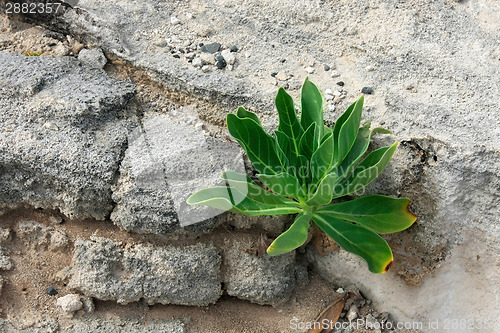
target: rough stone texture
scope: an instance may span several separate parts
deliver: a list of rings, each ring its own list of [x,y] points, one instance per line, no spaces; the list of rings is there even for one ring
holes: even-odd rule
[[[78,60],[79,60],[87,66],[94,68],[101,69],[106,65],[107,61],[107,60],[104,54],[101,49],[97,48],[95,49],[82,49],[78,54]]]
[[[130,333],[154,333],[158,332],[171,333],[184,333],[185,331],[183,322],[179,320],[152,320],[144,323],[140,322],[129,322],[125,321],[96,319],[91,321],[82,321],[76,324],[69,332],[79,333],[98,332],[96,331],[115,333],[125,332]]]
[[[42,247],[43,248],[47,248],[51,250],[59,250],[64,249],[68,245],[70,241],[64,229],[59,226],[50,226],[48,227],[44,224],[35,221],[27,220],[28,221],[23,221],[18,224],[15,229],[18,239],[22,241],[25,246],[34,249]]]
[[[204,134],[195,111],[185,109],[181,116],[175,117],[168,115],[152,115],[143,119],[141,128],[132,132],[129,137],[129,145],[120,168],[120,176],[117,187],[114,189],[113,198],[117,204],[111,216],[113,222],[127,230],[143,233],[163,234],[177,230],[182,226],[186,226],[206,221],[200,225],[194,225],[192,230],[205,229],[217,222],[213,218],[222,212],[217,210],[187,205],[186,199],[198,190],[215,185],[223,185],[220,176],[224,170],[245,170],[239,147],[233,144],[216,140]]]
[[[69,294],[62,297],[59,297],[56,302],[58,306],[60,306],[62,310],[68,313],[72,313],[77,311],[83,308],[83,304],[81,300],[80,299],[80,295],[76,294]]]
[[[54,208],[71,217],[91,217],[103,220],[112,210],[111,188],[126,141],[127,129],[119,119],[124,113],[124,108],[135,92],[131,84],[108,77],[104,72],[81,67],[76,59],[63,58],[28,57],[0,51],[0,121],[2,128],[0,135],[0,209],[26,204],[44,208]]]
[[[241,234],[235,239],[226,241],[224,256],[225,271],[224,280],[225,289],[229,295],[263,305],[277,305],[286,301],[289,299],[295,286],[295,252],[273,257],[266,255],[256,256],[249,251],[255,244],[255,238],[248,235]]]
[[[87,296],[103,300],[111,300],[125,304],[143,299],[150,304],[156,303],[203,306],[216,302],[222,292],[218,274],[221,259],[213,246],[201,244],[179,247],[161,247],[141,244],[124,246],[109,239],[96,237],[91,240],[78,239],[75,243],[75,251],[73,259],[73,264],[69,286]]]
[[[4,281],[3,277],[0,275],[0,295],[1,295],[3,287]]]
[[[402,143],[388,169],[367,191],[410,197],[419,220],[410,230],[388,237],[397,259],[392,273],[367,279],[364,265],[352,270],[349,261],[337,261],[332,257],[316,261],[316,266],[329,279],[336,280],[348,273],[354,283],[360,283],[359,275],[371,282],[362,285],[373,300],[398,311],[396,320],[437,317],[470,318],[470,309],[474,309],[474,317],[498,318],[499,284],[483,285],[475,272],[494,277],[498,271],[497,264],[474,267],[482,258],[491,257],[488,262],[497,263],[500,235],[498,190],[500,174],[499,152],[498,87],[500,48],[498,41],[498,3],[485,0],[471,1],[351,1],[248,1],[236,7],[226,0],[204,3],[192,0],[184,3],[144,1],[139,4],[123,0],[108,1],[80,0],[78,10],[72,10],[45,24],[67,32],[103,48],[106,53],[146,69],[169,87],[209,97],[233,107],[240,104],[257,108],[269,129],[276,125],[272,105],[277,84],[288,88],[296,98],[308,66],[315,70],[309,76],[321,89],[344,90],[346,99],[334,98],[335,109],[342,111],[360,95],[363,86],[373,87],[373,94],[366,97],[364,117],[393,131],[394,137]],[[238,61],[233,71],[209,69],[206,73],[190,65],[185,58],[174,59],[168,53],[181,47],[186,40],[196,43],[220,42],[223,48],[239,42]],[[221,106],[201,115],[210,122],[221,124],[229,108]],[[460,300],[464,290],[474,290],[467,307],[453,308],[442,300]],[[293,78],[278,82],[269,74],[282,72],[293,74]],[[326,112],[325,119],[330,122],[338,117],[340,112]],[[154,45],[159,36],[170,36],[166,44]],[[176,26],[166,23],[173,14],[181,20]],[[386,292],[394,286],[400,286],[395,293]],[[322,69],[325,64],[333,69],[327,72]],[[413,286],[406,287],[401,277]],[[335,83],[339,81],[344,83],[342,89]],[[377,139],[379,144],[389,139]]]
[[[0,247],[0,270],[6,270],[4,271],[10,270],[13,268],[13,264],[11,259],[10,258],[7,254],[7,250],[2,247]]]
[[[111,320],[108,318],[94,318],[93,317],[78,320],[72,325],[68,327],[62,327],[55,321],[42,321],[37,323],[31,327],[21,329],[13,325],[6,320],[0,318],[0,331],[4,333],[49,333],[53,332],[72,333],[87,333],[100,332],[119,333],[123,332],[132,333],[154,333],[158,332],[167,333],[185,333],[185,324],[180,320],[175,319],[169,320],[152,320],[145,322],[140,322],[136,320],[118,319]]]

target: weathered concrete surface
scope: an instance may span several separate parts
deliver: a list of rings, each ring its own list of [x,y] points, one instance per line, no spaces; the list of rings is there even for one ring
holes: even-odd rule
[[[175,247],[171,246],[163,247],[144,244],[122,246],[122,244],[109,239],[96,237],[91,240],[85,240],[81,239],[76,241],[70,280],[68,285],[86,296],[104,300],[111,300],[125,304],[143,299],[150,304],[156,303],[204,306],[216,302],[222,293],[219,275],[220,257],[213,246],[201,244],[190,246]]]
[[[237,5],[229,1],[205,2],[189,1],[181,5],[170,2],[143,1],[139,5],[131,1],[117,0],[104,3],[92,0],[81,0],[78,10],[70,10],[50,24],[103,48],[108,56],[126,60],[149,71],[158,80],[173,88],[209,97],[233,107],[239,104],[257,108],[267,127],[274,127],[276,118],[271,106],[277,85],[287,86],[295,97],[306,74],[323,89],[344,90],[347,97],[329,102],[338,110],[326,112],[326,119],[332,121],[359,95],[362,87],[371,86],[374,94],[366,97],[365,118],[390,129],[401,144],[390,167],[367,191],[410,197],[419,220],[410,230],[389,237],[396,254],[394,270],[413,286],[402,286],[396,299],[382,292],[389,285],[401,285],[400,277],[392,275],[376,276],[362,291],[373,292],[374,300],[401,311],[396,319],[405,320],[419,315],[429,318],[432,311],[443,318],[447,308],[441,305],[443,295],[431,290],[449,290],[450,297],[458,297],[460,289],[474,290],[474,304],[456,310],[455,317],[467,318],[471,309],[483,317],[497,317],[495,300],[499,294],[498,287],[475,285],[475,274],[471,269],[460,274],[457,269],[446,272],[446,267],[464,267],[476,257],[476,251],[467,251],[462,257],[457,249],[468,244],[468,234],[478,237],[478,253],[488,253],[487,247],[499,250],[499,145],[500,130],[498,112],[500,46],[498,40],[499,3],[489,1],[377,1],[368,3],[359,1],[326,2],[322,1],[252,1]],[[205,72],[190,64],[180,50],[188,39],[196,57],[201,57],[198,43],[221,42],[223,50],[237,43],[239,50],[233,71],[215,69],[213,65]],[[210,122],[220,124],[229,108],[223,106],[199,115]],[[350,265],[341,260],[335,269],[322,270],[326,277],[336,280]],[[497,266],[485,265],[480,268],[483,275],[496,275]],[[449,289],[450,277],[456,278],[457,289]],[[364,276],[365,268],[351,272],[351,276]],[[172,25],[171,16],[181,19],[179,23]],[[312,67],[315,72],[308,74],[304,67]],[[393,140],[377,139],[377,145]],[[425,289],[430,280],[435,289]],[[323,64],[332,68],[324,72]],[[334,69],[340,76],[332,77]],[[172,58],[172,50],[179,58]]]
[[[127,139],[127,124],[119,119],[126,113],[125,107],[134,94],[134,88],[132,84],[108,77],[103,71],[84,68],[77,60],[67,57],[55,58],[28,57],[1,51],[0,56],[0,119],[1,126],[0,139],[0,210],[25,204],[47,209],[57,209],[70,217],[91,217],[103,220],[112,211],[111,189]]]
[[[117,320],[112,321],[100,319],[98,319],[91,321],[82,321],[76,324],[72,329],[67,331],[68,332],[80,333],[95,332],[99,331],[104,332],[110,332],[147,333],[153,333],[157,332],[172,333],[184,333],[185,331],[183,322],[179,320],[154,320],[143,323],[139,322],[132,322]]]
[[[289,253],[284,255],[273,257],[265,255],[256,256],[248,250],[256,245],[256,239],[247,235],[241,234],[234,239],[225,241],[224,252],[224,262],[225,266],[224,283],[226,291],[230,295],[259,304],[266,305],[278,305],[286,301],[291,297],[295,284],[295,271],[296,267],[295,258],[295,252]]]
[[[201,231],[214,226],[217,220],[213,218],[222,212],[217,210],[187,205],[186,200],[192,194],[204,188],[223,184],[220,177],[224,170],[233,170],[244,172],[243,158],[239,148],[236,144],[216,140],[205,134],[195,110],[183,109],[178,116],[166,115],[150,115],[141,120],[142,126],[129,135],[129,145],[120,168],[120,177],[112,197],[117,204],[111,216],[113,222],[127,230],[143,233],[165,234],[178,230],[182,227],[194,225],[186,230]]]
[[[172,333],[185,333],[184,322],[175,319],[169,320],[154,320],[146,322],[140,322],[136,320],[112,320],[100,318],[87,318],[83,320],[75,320],[75,323],[71,325],[60,326],[56,321],[52,320],[42,321],[28,328],[20,328],[11,324],[6,320],[0,318],[0,328],[3,333],[43,333],[47,332],[78,333],[105,332],[116,333],[124,332],[131,333],[153,333],[157,332]]]

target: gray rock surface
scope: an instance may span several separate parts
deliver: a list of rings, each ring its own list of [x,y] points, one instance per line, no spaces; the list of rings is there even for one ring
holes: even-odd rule
[[[227,240],[224,247],[224,262],[225,266],[224,283],[228,295],[233,296],[259,304],[264,305],[279,305],[289,299],[295,286],[295,252],[273,257],[271,257],[266,254],[256,257],[249,249],[255,247],[256,237],[250,237],[249,235],[239,234],[237,239]]]
[[[75,250],[71,275],[69,286],[87,296],[102,300],[112,300],[122,304],[138,301],[143,298],[149,305],[156,303],[203,306],[216,302],[222,293],[219,277],[219,268],[221,259],[214,247],[200,243],[196,245],[177,247],[171,246],[163,247],[144,244],[126,245],[104,238],[96,238],[89,240],[78,239],[75,243]]]
[[[100,48],[90,49],[83,48],[78,54],[78,60],[79,60],[86,65],[92,68],[102,69],[106,64],[107,60],[103,52]]]
[[[75,324],[73,328],[67,332],[81,333],[100,332],[119,333],[123,332],[132,333],[154,333],[158,332],[171,333],[184,333],[185,331],[183,322],[179,320],[153,320],[146,322],[131,322],[116,320],[105,320],[97,318],[99,319],[82,321]]]
[[[7,253],[7,250],[2,247],[0,247],[0,270],[2,270],[7,271],[12,269],[13,268],[13,264],[11,259],[10,258]]]
[[[81,67],[76,59],[63,58],[28,57],[0,51],[0,121],[2,128],[0,135],[0,210],[22,204],[29,204],[36,207],[57,209],[70,217],[91,217],[102,220],[112,211],[111,186],[115,179],[121,155],[126,145],[127,131],[126,124],[119,119],[125,114],[127,104],[134,94],[134,88],[131,84],[108,77],[104,72]]]
[[[309,78],[322,89],[343,90],[329,105],[325,118],[330,122],[336,119],[349,103],[358,98],[363,87],[373,87],[373,94],[366,96],[364,117],[393,131],[395,139],[402,142],[389,169],[367,191],[410,197],[419,220],[412,229],[388,237],[396,256],[394,272],[381,277],[366,275],[366,266],[355,265],[342,255],[321,257],[311,252],[311,259],[326,277],[334,281],[346,276],[352,279],[345,283],[357,283],[375,302],[396,310],[396,319],[407,320],[438,318],[472,318],[469,309],[484,309],[474,311],[474,318],[498,318],[499,283],[483,284],[484,275],[498,280],[498,253],[500,237],[498,183],[500,178],[498,96],[500,92],[499,85],[498,3],[486,0],[470,1],[382,1],[366,2],[288,1],[285,6],[274,1],[249,1],[235,8],[230,1],[205,2],[189,1],[181,5],[171,2],[113,0],[108,2],[80,0],[78,10],[70,10],[44,25],[67,32],[104,49],[106,53],[149,71],[155,79],[174,89],[216,100],[221,106],[201,114],[205,120],[221,125],[226,113],[239,104],[256,108],[268,129],[276,125],[272,103],[277,84],[288,88],[296,98],[307,68],[315,69]],[[235,43],[239,45],[238,60],[233,71],[215,69],[212,65],[202,72],[183,57],[173,58],[170,52],[176,53],[187,40],[198,53],[197,43],[221,43],[223,49]],[[282,72],[294,75],[279,82],[269,74]],[[153,45],[159,36],[169,36],[166,44]],[[168,25],[171,15],[179,18],[180,24]],[[381,144],[391,139],[377,139],[376,146]],[[325,64],[332,68],[329,72],[323,70]],[[465,300],[463,290],[471,290]],[[468,303],[467,308],[454,305]],[[490,258],[486,264],[479,258]],[[335,84],[343,81],[342,88]]]
[[[219,178],[224,170],[245,171],[239,147],[233,144],[216,140],[204,134],[195,110],[183,109],[181,115],[175,117],[171,115],[150,115],[142,120],[142,126],[129,135],[129,145],[120,168],[120,177],[113,193],[113,199],[117,204],[111,216],[112,221],[124,229],[136,232],[162,234],[172,232],[193,224],[192,231],[204,230],[213,226],[217,221],[212,218],[222,213],[217,210],[187,205],[186,199],[198,190],[215,185],[224,185]]]

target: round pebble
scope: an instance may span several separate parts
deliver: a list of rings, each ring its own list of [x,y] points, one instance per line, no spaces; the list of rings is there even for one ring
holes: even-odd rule
[[[230,47],[230,51],[233,52],[238,52],[238,47],[235,45],[234,45]]]
[[[222,59],[223,60],[218,60],[216,64],[217,66],[217,68],[222,69],[227,65],[225,61]]]
[[[309,66],[310,67],[306,67],[305,70],[305,71],[310,74],[314,73],[314,71],[315,71],[313,67]]]
[[[337,71],[332,71],[331,73],[331,77],[333,78],[341,76],[339,75],[341,74]]]
[[[344,82],[342,81],[338,81],[340,82],[335,83],[340,86],[344,86]]]
[[[329,71],[330,70],[330,66],[326,65],[324,65],[324,69],[325,71]]]
[[[364,94],[372,94],[373,92],[373,88],[369,87],[363,87],[361,91]]]

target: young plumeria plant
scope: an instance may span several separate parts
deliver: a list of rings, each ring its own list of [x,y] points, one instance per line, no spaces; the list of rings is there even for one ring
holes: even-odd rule
[[[301,93],[301,116],[299,121],[291,96],[280,87],[275,101],[279,116],[279,126],[273,137],[264,131],[257,115],[240,107],[236,113],[227,115],[228,130],[244,149],[257,172],[257,177],[262,185],[258,184],[246,175],[230,171],[221,175],[227,186],[204,189],[192,195],[187,202],[192,205],[203,205],[227,211],[238,212],[249,216],[291,214],[297,214],[294,223],[268,246],[267,253],[272,256],[283,254],[298,248],[306,242],[311,220],[315,223],[342,248],[363,258],[372,273],[385,273],[393,260],[392,252],[386,241],[379,235],[401,231],[411,226],[417,218],[408,210],[410,200],[405,198],[395,198],[379,195],[370,195],[339,203],[336,199],[354,194],[374,180],[388,164],[397,146],[397,142],[390,146],[377,149],[366,155],[371,137],[377,133],[391,133],[383,128],[370,129],[369,120],[360,128],[363,101],[363,97],[351,105],[337,121],[332,129],[323,124],[323,97],[315,85],[306,78]]]

